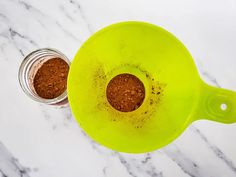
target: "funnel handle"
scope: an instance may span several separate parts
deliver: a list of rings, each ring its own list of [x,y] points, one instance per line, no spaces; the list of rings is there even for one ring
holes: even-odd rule
[[[197,119],[206,119],[219,122],[226,123],[232,123],[236,122],[236,92],[224,89],[211,86],[203,82],[201,85],[201,97],[200,97],[198,109],[197,114]]]

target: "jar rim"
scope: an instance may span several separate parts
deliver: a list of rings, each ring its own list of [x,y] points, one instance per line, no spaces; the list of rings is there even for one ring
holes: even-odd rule
[[[35,54],[42,52],[53,52],[59,55],[61,59],[63,59],[70,67],[70,61],[63,53],[56,49],[52,48],[41,48],[31,52],[27,55],[24,58],[19,68],[18,75],[18,80],[21,87],[25,94],[31,98],[32,99],[38,102],[48,104],[50,105],[55,104],[61,102],[67,98],[67,89],[60,95],[58,97],[51,99],[46,99],[41,97],[36,94],[32,93],[28,87],[24,84],[24,79],[27,79],[25,75],[24,77],[25,68],[29,63],[30,60],[32,60],[32,56]]]

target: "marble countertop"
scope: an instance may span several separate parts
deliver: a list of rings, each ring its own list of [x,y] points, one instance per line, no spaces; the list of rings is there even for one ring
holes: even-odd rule
[[[45,47],[50,47],[58,49],[72,59],[80,45],[95,31],[112,23],[129,20],[138,20],[150,22],[163,27],[174,34],[184,43],[191,53],[197,65],[202,78],[207,82],[215,86],[236,90],[236,0],[210,0],[206,1],[182,0],[177,1],[167,0],[55,0],[42,1],[33,0],[0,0],[0,89],[1,93],[0,112],[0,177],[236,177],[236,124],[223,124],[207,121],[196,121],[174,142],[162,149],[147,154],[128,154],[115,152],[95,143],[85,134],[74,120],[69,107],[61,109],[39,104],[29,99],[22,91],[18,83],[18,68],[25,55],[35,49]]]

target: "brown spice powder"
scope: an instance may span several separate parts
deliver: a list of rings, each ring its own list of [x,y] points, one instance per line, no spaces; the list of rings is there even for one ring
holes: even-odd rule
[[[107,87],[106,94],[108,101],[111,105],[113,107],[118,111],[127,112],[133,111],[140,107],[143,102],[145,95],[145,89],[143,83],[135,76],[130,74],[124,73],[126,74],[121,74],[114,77],[109,83]]]
[[[33,82],[34,88],[37,94],[41,97],[47,99],[51,99],[55,98],[59,96],[66,90],[67,84],[67,78],[69,70],[69,66],[63,59],[59,58],[53,58],[51,59],[50,59],[44,63],[42,65],[38,70],[34,78]]]

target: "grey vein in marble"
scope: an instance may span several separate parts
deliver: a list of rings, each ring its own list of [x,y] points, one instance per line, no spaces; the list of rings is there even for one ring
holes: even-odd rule
[[[19,4],[23,5],[27,10],[34,8],[33,7],[25,2],[24,1],[18,0]]]
[[[202,64],[200,62],[199,68],[199,72],[213,84],[218,87],[221,88],[220,84],[218,82],[215,77],[204,69],[203,68]]]
[[[23,1],[17,1],[25,10],[30,11],[31,11],[35,14],[39,14],[40,16],[40,18],[45,18],[47,17],[42,11],[37,8],[36,8],[29,4]],[[35,18],[44,29],[47,29],[44,23],[42,23],[41,19],[39,19]],[[10,0],[14,2],[16,1],[14,0]],[[33,17],[35,17],[34,15]]]
[[[26,1],[8,0],[14,3],[16,3],[20,5],[24,10],[31,12],[35,14],[39,14],[41,18],[45,18],[49,17],[45,15],[42,11],[35,7],[34,7],[31,5],[25,2]],[[40,21],[42,20],[37,19],[37,20],[42,26],[42,27],[46,28],[46,26]],[[35,17],[34,15],[31,17]]]
[[[161,150],[163,152],[173,161],[177,164],[184,173],[191,177],[200,177],[202,176],[199,171],[198,165],[189,158],[184,155],[178,147],[173,144],[170,145],[166,147]]]
[[[75,19],[74,21],[73,17],[71,17],[71,16],[64,7],[65,6],[60,5],[59,7],[61,11],[70,21],[75,22]]]
[[[221,151],[218,147],[210,143],[206,136],[198,129],[194,126],[191,126],[190,129],[195,133],[199,135],[200,137],[205,143],[213,152],[216,156],[224,162],[235,174],[236,176],[236,167],[234,163]]]
[[[4,19],[8,19],[7,18],[4,14],[0,13],[0,17]]]
[[[11,28],[9,23],[9,19],[7,18],[8,17],[2,14],[0,14],[0,17],[5,21],[4,25],[8,27],[8,31],[2,31],[0,34],[0,36],[6,39],[10,40],[11,44],[12,43],[22,56],[24,56],[24,54],[21,48],[16,44],[15,37],[16,35],[21,38],[25,40],[25,39],[32,44],[33,42],[35,45],[35,42],[31,41],[28,40],[30,39],[20,34]],[[1,51],[2,49],[2,52],[4,47],[2,43],[1,45]]]
[[[10,36],[11,37],[9,37],[12,43],[21,55],[22,56],[24,57],[25,55],[23,51],[17,44],[15,40],[13,35],[11,33],[9,29]]]
[[[38,45],[33,40],[28,37],[23,35],[11,28],[9,28],[8,33],[6,32],[2,32],[0,35],[0,36],[4,37],[8,39],[10,39],[10,40],[15,47],[20,53],[22,56],[26,56],[25,55],[23,51],[16,42],[16,37],[19,37],[20,39],[28,41],[30,44],[36,47],[38,47]],[[3,49],[3,47],[1,44],[1,49]]]
[[[62,26],[59,22],[55,20],[55,23],[59,28],[60,29],[68,36],[75,40],[80,42],[81,44],[81,40],[79,39],[73,34]]]
[[[1,177],[7,177],[7,176],[0,168],[0,171]]]
[[[37,19],[37,20],[41,25],[44,29],[48,29],[47,28],[44,23],[40,20],[45,18],[56,24],[58,27],[60,29],[68,36],[74,40],[79,41],[81,44],[81,40],[76,37],[76,36],[66,29],[55,19],[54,19],[51,17],[47,15],[37,8],[29,4],[24,1],[16,1],[21,5],[22,5],[23,8],[28,11],[32,11],[32,13],[35,13],[41,16],[40,17],[39,19],[34,16],[33,17]],[[14,1],[16,0],[12,0],[10,1]]]
[[[133,177],[137,177],[143,175],[141,176],[154,177],[163,177],[163,173],[157,169],[155,165],[153,164],[151,160],[151,156],[149,153],[145,154],[145,155],[144,159],[136,159],[131,157],[125,157],[125,154],[120,153],[116,152],[115,151],[115,155],[119,158],[120,162],[125,168],[128,174]]]
[[[85,24],[86,24],[88,29],[91,34],[93,33],[91,26],[88,21],[83,11],[83,9],[82,9],[80,4],[75,0],[69,0],[69,4],[70,3],[76,7],[80,13],[82,18],[83,19]]]
[[[40,104],[39,106],[43,115],[43,118],[44,116],[45,120],[49,120],[51,118],[49,113],[47,109],[44,109],[44,106],[46,105]]]
[[[97,151],[98,153],[102,154],[105,152],[101,149],[106,147],[102,147],[102,146],[98,144],[93,140],[81,129],[80,130],[81,133],[91,145],[93,149]],[[110,151],[112,151],[111,149]]]
[[[22,34],[21,34],[13,29],[11,28],[9,28],[10,35],[13,40],[14,38],[14,37],[18,36],[19,37],[26,40],[35,47],[37,48],[38,47],[37,43],[28,37]]]
[[[29,177],[28,171],[31,169],[23,167],[18,161],[15,157],[12,156],[12,155],[2,143],[0,141],[0,174],[4,177]]]
[[[147,153],[145,159],[141,161],[144,165],[145,164],[148,163],[151,158],[151,157],[150,153]]]

